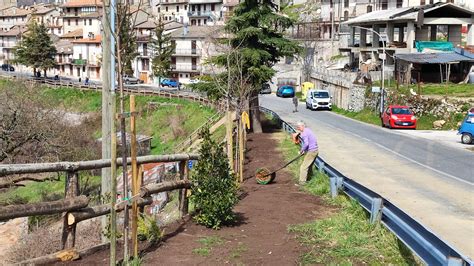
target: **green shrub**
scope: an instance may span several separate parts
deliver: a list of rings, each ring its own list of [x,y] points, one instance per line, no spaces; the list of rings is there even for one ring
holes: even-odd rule
[[[208,129],[201,131],[201,136],[203,140],[200,150],[200,159],[195,169],[195,172],[192,177],[193,184],[191,200],[194,203],[196,212],[194,219],[198,223],[217,230],[222,224],[233,221],[235,217],[232,208],[237,202],[237,188],[233,176],[230,172],[228,161],[226,156],[223,151],[223,147],[212,140]]]
[[[143,215],[141,215],[138,220],[138,239],[142,241],[146,240],[150,242],[154,243],[160,240],[162,236],[162,232],[155,220],[153,216]]]

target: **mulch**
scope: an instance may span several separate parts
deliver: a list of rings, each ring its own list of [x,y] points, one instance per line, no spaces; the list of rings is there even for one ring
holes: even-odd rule
[[[165,235],[159,245],[147,249],[142,261],[143,265],[220,265],[224,264],[267,265],[292,265],[297,264],[305,249],[297,240],[294,234],[288,232],[288,225],[303,223],[326,217],[332,213],[332,208],[324,204],[320,198],[304,193],[296,186],[291,174],[284,170],[278,172],[275,181],[267,185],[258,185],[254,178],[256,169],[264,166],[271,170],[283,165],[286,161],[277,150],[278,142],[267,126],[267,133],[248,134],[248,141],[244,176],[248,177],[241,186],[241,193],[240,200],[234,210],[237,215],[237,221],[232,225],[223,227],[219,230],[212,230],[196,224],[189,218],[164,229]],[[197,240],[210,236],[216,236],[223,240],[221,244],[214,246],[211,250],[209,255],[205,256],[193,253],[193,249],[204,247]],[[75,264],[90,265],[108,264],[108,249],[75,262]]]

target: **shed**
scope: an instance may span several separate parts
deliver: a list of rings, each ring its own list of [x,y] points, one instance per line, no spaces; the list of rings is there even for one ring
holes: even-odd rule
[[[456,52],[441,52],[439,53],[417,53],[395,54],[394,56],[396,60],[395,65],[395,74],[397,79],[401,82],[428,82],[439,83],[448,81],[457,82],[463,81],[468,74],[470,67],[474,62],[474,59]]]

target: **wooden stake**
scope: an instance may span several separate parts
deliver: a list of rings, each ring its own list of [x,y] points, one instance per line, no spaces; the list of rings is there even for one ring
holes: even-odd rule
[[[79,187],[78,172],[67,172],[66,176],[65,185],[65,200],[77,197],[79,194]],[[68,225],[67,217],[68,216],[64,215],[63,222],[63,229],[61,242],[62,244],[62,249],[71,248],[75,246],[75,241],[76,225]]]
[[[244,130],[245,132],[244,124],[242,120],[242,117],[240,117],[239,122],[239,128],[240,132],[239,137],[239,180],[241,184],[243,181],[243,167],[245,158],[244,155]]]
[[[111,125],[111,169],[110,173],[111,175],[110,179],[111,183],[111,195],[110,203],[111,207],[110,218],[110,265],[116,265],[116,246],[117,242],[116,238],[117,228],[117,213],[115,210],[116,201],[117,197],[117,179],[116,175],[117,171],[117,138],[115,132],[115,119],[113,118],[116,111],[115,106],[115,92],[112,96],[113,98],[112,120]]]
[[[131,153],[132,165],[131,163],[132,171],[132,196],[137,195],[139,192],[138,169],[137,164],[137,154],[136,131],[136,120],[133,114],[130,119],[131,141]],[[138,258],[138,238],[137,234],[138,224],[138,208],[137,203],[135,200],[132,205],[132,236],[131,234],[132,242],[133,254],[134,258]],[[131,113],[135,112],[135,96],[130,94],[130,111]]]
[[[187,188],[182,188],[184,189],[179,190],[179,205],[180,217],[183,218],[188,212],[188,211]],[[187,181],[187,171],[188,173],[187,166],[187,161],[180,161],[179,164],[179,174],[180,180],[184,180]]]

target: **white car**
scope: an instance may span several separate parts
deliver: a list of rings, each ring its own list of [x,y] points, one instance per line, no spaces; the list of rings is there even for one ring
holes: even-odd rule
[[[325,90],[309,90],[307,94],[306,103],[306,108],[314,110],[321,109],[325,109],[332,110],[332,95],[331,97],[329,91]]]

